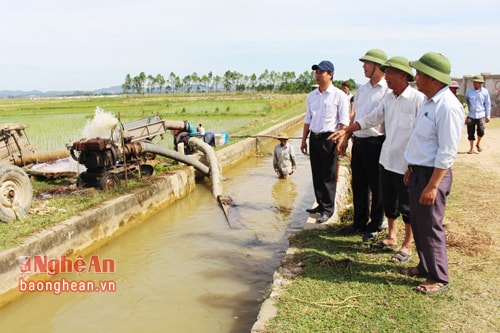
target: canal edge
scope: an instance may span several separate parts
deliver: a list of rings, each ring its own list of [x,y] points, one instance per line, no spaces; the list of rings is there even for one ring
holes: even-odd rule
[[[253,326],[250,333],[262,333],[267,332],[266,327],[267,323],[278,314],[278,310],[276,303],[284,292],[288,289],[297,275],[301,273],[302,267],[294,262],[294,256],[298,249],[294,247],[289,246],[286,251],[283,259],[281,260],[280,265],[273,275],[273,281],[270,287],[270,292],[268,296],[261,305],[256,321]],[[314,218],[308,217],[302,230],[294,230],[290,232],[290,236],[303,230],[312,229],[324,229],[333,224],[340,223],[340,217],[338,212],[348,205],[349,192],[351,175],[349,166],[340,165],[335,204],[336,208],[333,216],[327,223],[317,224]]]

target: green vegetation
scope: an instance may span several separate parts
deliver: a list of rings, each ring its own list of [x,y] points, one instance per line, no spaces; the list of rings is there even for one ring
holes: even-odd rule
[[[124,93],[141,95],[154,93],[203,92],[253,92],[262,93],[266,92],[293,93],[306,93],[310,91],[312,86],[316,83],[314,70],[307,70],[297,76],[295,72],[279,72],[266,70],[259,75],[253,74],[249,75],[245,75],[236,71],[226,71],[223,76],[215,75],[211,72],[201,76],[195,72],[182,78],[172,72],[166,79],[162,74],[152,75],[147,75],[143,72],[133,78],[130,74],[126,74],[125,81],[121,86]],[[353,79],[349,79],[350,88],[353,89],[357,86]],[[342,81],[334,81],[335,85],[340,88]]]
[[[27,137],[39,146],[40,151],[65,149],[66,144],[80,139],[81,131],[87,122],[93,118],[97,107],[116,116],[123,122],[135,120],[158,114],[165,120],[187,120],[195,124],[202,123],[206,130],[212,132],[227,132],[235,136],[239,136],[255,134],[258,130],[267,128],[279,122],[304,112],[305,108],[304,104],[305,94],[208,94],[166,95],[125,95],[101,97],[67,98],[39,99],[10,99],[0,100],[0,116],[3,122],[28,124]],[[173,141],[168,132],[164,141],[171,145]]]

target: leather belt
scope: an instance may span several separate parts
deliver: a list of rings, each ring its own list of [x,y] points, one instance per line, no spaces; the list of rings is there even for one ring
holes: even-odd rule
[[[408,165],[408,170],[412,173],[414,173],[420,171],[431,171],[435,168],[433,167],[424,166],[414,165]]]
[[[311,138],[320,139],[329,137],[333,132],[323,132],[319,133],[313,132],[311,130],[310,134]]]
[[[383,143],[384,139],[385,141],[385,136],[383,135],[381,136],[362,137],[353,136],[353,142],[356,144],[369,143],[374,144],[378,144]]]

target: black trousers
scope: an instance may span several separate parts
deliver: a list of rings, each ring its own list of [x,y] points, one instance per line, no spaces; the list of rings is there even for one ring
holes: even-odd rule
[[[321,137],[310,135],[309,144],[310,159],[314,190],[316,201],[326,215],[333,215],[335,208],[335,202],[337,183],[337,174],[336,167],[338,156],[334,154],[336,144],[326,139],[328,135],[324,133]]]
[[[379,169],[379,159],[382,146],[385,137],[374,137],[358,139],[354,138],[351,161],[353,199],[354,211],[354,216],[353,227],[359,230],[365,230],[369,232],[379,231],[383,220],[384,212],[382,193],[381,177]]]

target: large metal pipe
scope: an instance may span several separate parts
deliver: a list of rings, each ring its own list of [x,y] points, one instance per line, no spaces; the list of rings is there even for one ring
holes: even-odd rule
[[[210,170],[210,178],[212,182],[212,191],[214,195],[217,199],[221,196],[223,192],[222,187],[222,182],[223,180],[217,157],[213,148],[202,140],[198,138],[194,137],[190,137],[188,141],[188,145],[192,148],[196,148],[203,152],[207,159],[209,164]]]
[[[148,152],[171,158],[189,165],[191,165],[203,174],[210,177],[212,184],[212,192],[215,198],[219,199],[223,192],[222,187],[222,183],[223,179],[221,173],[216,154],[212,147],[200,139],[191,136],[188,143],[190,146],[195,147],[204,153],[209,164],[208,167],[197,159],[190,155],[185,155],[174,150],[169,149],[153,144],[142,141],[134,142],[126,145],[125,149],[127,154],[133,153],[133,154],[138,155],[141,153]]]
[[[67,150],[57,150],[59,151],[39,152],[35,153],[23,154],[18,157],[14,158],[13,164],[20,166],[24,166],[28,164],[35,163],[40,163],[52,161],[57,161],[55,160],[66,158],[70,156],[70,152]]]
[[[127,155],[131,153],[138,155],[142,152],[148,152],[160,155],[180,161],[187,164],[191,165],[204,174],[210,177],[212,184],[212,193],[218,202],[223,211],[230,228],[235,229],[239,229],[243,227],[238,219],[230,218],[235,214],[232,214],[230,209],[233,205],[233,201],[231,197],[222,195],[223,193],[222,183],[223,179],[217,157],[213,148],[202,140],[195,137],[190,137],[188,143],[191,148],[195,148],[203,152],[210,166],[208,167],[197,159],[191,156],[182,154],[174,150],[172,150],[142,141],[130,143],[125,147]]]
[[[182,154],[174,150],[169,149],[153,144],[142,141],[134,142],[126,145],[125,149],[128,150],[127,154],[133,152],[138,155],[141,153],[148,152],[156,154],[177,160],[186,164],[192,165],[194,167],[203,174],[209,176],[210,174],[210,169],[204,164],[195,158],[191,156]]]

